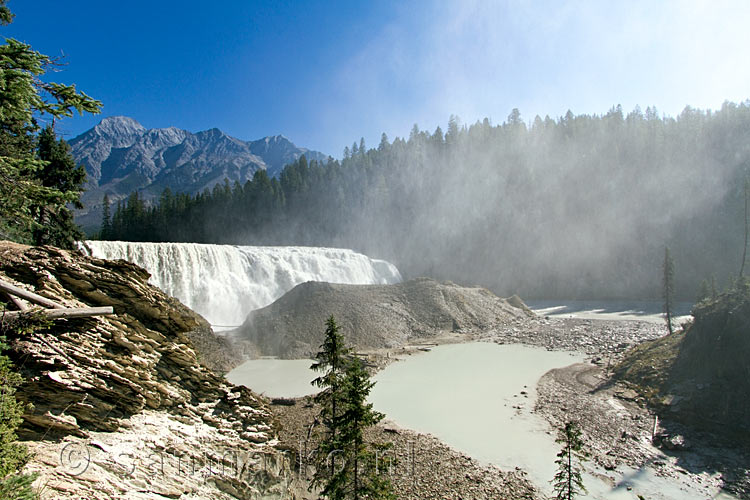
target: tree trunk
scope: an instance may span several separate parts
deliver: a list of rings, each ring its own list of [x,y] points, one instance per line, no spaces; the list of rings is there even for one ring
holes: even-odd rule
[[[48,319],[62,319],[71,318],[90,317],[104,315],[110,315],[114,314],[113,309],[110,305],[105,307],[68,308],[56,309],[42,309],[19,311],[6,311],[3,315],[7,318],[14,318],[24,314],[30,314],[38,311]]]
[[[28,301],[48,308],[63,309],[63,306],[51,300],[8,283],[0,280],[0,290],[24,299]]]

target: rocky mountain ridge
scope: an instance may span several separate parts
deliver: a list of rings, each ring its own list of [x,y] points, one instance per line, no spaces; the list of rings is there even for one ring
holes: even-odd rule
[[[294,161],[304,154],[310,160],[324,161],[327,156],[319,152],[298,147],[282,135],[271,136],[252,141],[245,141],[229,136],[217,128],[194,133],[174,127],[147,129],[135,120],[124,116],[112,116],[104,119],[94,127],[69,141],[74,159],[85,166],[88,177],[87,189],[83,196],[84,209],[75,214],[79,223],[85,226],[97,226],[100,222],[102,197],[106,193],[114,202],[139,189],[145,199],[151,199],[159,195],[166,187],[175,192],[186,192],[192,194],[208,189],[223,181],[246,183],[258,170],[265,170],[271,178],[278,176],[285,165]]]
[[[19,434],[36,456],[27,468],[40,474],[39,485],[55,498],[213,498],[220,499],[289,498],[290,462],[278,449],[271,413],[265,401],[244,387],[233,386],[205,365],[228,370],[233,364],[229,349],[216,338],[203,318],[147,282],[148,272],[125,261],[107,261],[49,247],[29,247],[0,241],[0,279],[36,293],[68,307],[113,306],[115,315],[62,320],[30,333],[20,334],[0,315],[0,321],[10,346],[8,354],[25,379],[16,396],[34,406],[26,412]],[[197,353],[194,343],[205,344],[207,356]]]

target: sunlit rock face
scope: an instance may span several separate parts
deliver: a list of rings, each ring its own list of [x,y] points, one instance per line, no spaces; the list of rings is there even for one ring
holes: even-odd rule
[[[24,379],[15,396],[30,404],[18,433],[35,455],[27,470],[40,473],[40,483],[51,497],[103,499],[139,494],[151,498],[161,495],[173,498],[183,495],[198,498],[289,498],[288,482],[283,477],[289,472],[283,454],[277,449],[271,414],[264,400],[245,388],[233,386],[213,370],[227,369],[233,353],[222,339],[214,337],[206,320],[147,281],[149,275],[141,268],[126,261],[107,261],[49,247],[28,247],[0,241],[0,279],[43,296],[66,307],[113,306],[114,315],[62,320],[30,333],[3,326],[10,347],[7,352]],[[217,469],[216,462],[228,448],[235,451],[240,469]],[[143,467],[155,458],[162,463],[164,473]]]

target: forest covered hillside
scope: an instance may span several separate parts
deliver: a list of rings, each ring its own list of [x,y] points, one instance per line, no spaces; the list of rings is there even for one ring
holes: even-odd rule
[[[570,112],[556,120],[538,117],[526,123],[515,108],[504,123],[495,126],[486,120],[466,126],[453,116],[444,134],[440,127],[431,133],[414,126],[408,138],[390,141],[384,134],[378,147],[368,149],[363,140],[346,148],[342,159],[323,163],[302,158],[287,166],[276,180],[259,171],[251,181],[219,184],[211,192],[187,196],[164,191],[157,206],[150,206],[136,193],[119,207],[113,205],[102,237],[111,239],[348,247],[395,263],[408,278],[422,275],[488,287],[502,296],[517,293],[525,297],[608,298],[654,298],[660,295],[660,261],[664,246],[671,248],[675,261],[676,296],[693,300],[702,280],[714,276],[721,284],[739,269],[743,237],[743,187],[750,165],[750,102],[727,103],[717,112],[687,108],[676,118],[662,116],[653,108],[625,113],[619,106],[602,115],[575,115]]]

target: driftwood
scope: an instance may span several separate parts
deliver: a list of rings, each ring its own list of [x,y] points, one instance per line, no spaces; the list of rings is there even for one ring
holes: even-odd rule
[[[88,317],[104,315],[110,315],[114,314],[113,307],[109,306],[103,307],[66,308],[58,309],[38,309],[22,311],[6,311],[3,313],[6,318],[14,318],[23,314],[27,314],[36,312],[40,313],[49,319],[60,319],[73,318]]]
[[[49,319],[58,319],[88,317],[114,314],[113,307],[109,306],[101,307],[91,307],[67,308],[51,300],[8,283],[0,280],[0,294],[6,295],[19,311],[5,311],[1,314],[6,318],[15,318],[24,314],[39,313]],[[32,303],[46,307],[46,309],[28,309],[22,302],[17,299],[20,297]]]
[[[27,309],[26,305],[15,296],[9,293],[5,292],[2,293],[4,294],[17,309],[23,311]]]
[[[8,294],[22,298],[28,301],[48,308],[59,309],[64,309],[65,307],[51,300],[8,283],[0,280],[0,289]]]

